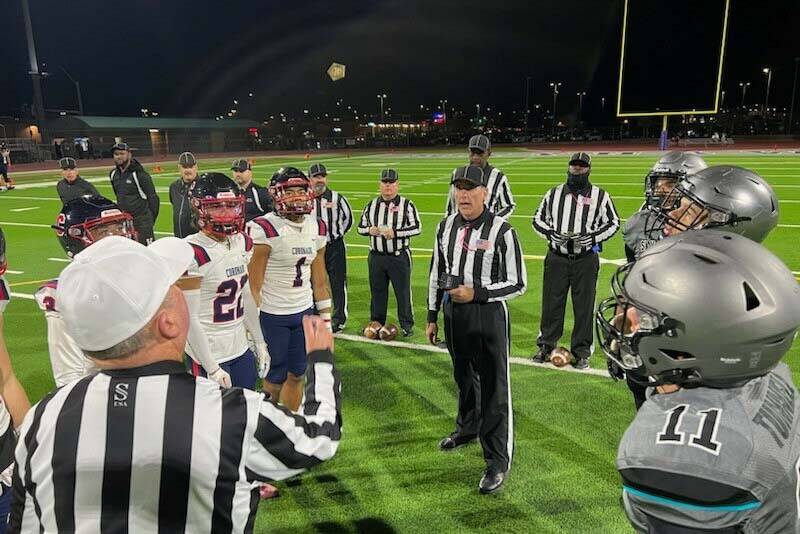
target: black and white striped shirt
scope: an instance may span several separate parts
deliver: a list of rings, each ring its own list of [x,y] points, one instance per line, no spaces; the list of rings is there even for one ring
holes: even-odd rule
[[[500,170],[490,165],[486,165],[483,169],[484,173],[484,185],[487,189],[487,195],[485,201],[485,206],[494,214],[504,219],[508,219],[513,212],[516,206],[511,191],[507,176]],[[445,216],[449,216],[457,211],[455,203],[455,188],[451,185],[448,197]],[[452,172],[454,177],[455,171]]]
[[[259,498],[259,482],[286,479],[333,456],[339,444],[341,425],[339,372],[333,368],[333,356],[328,350],[309,353],[309,374],[301,414],[295,414],[265,398],[263,394],[238,388],[222,389],[214,382],[188,374],[181,362],[168,360],[133,369],[106,371],[72,382],[48,395],[28,412],[20,431],[16,457],[10,532],[176,532],[209,533],[252,532]]]
[[[393,229],[396,236],[392,239],[387,239],[382,236],[370,236],[370,249],[381,254],[399,255],[402,251],[408,249],[410,245],[410,237],[420,234],[421,230],[421,224],[418,212],[412,201],[399,195],[387,201],[380,196],[369,202],[362,212],[358,230],[359,235],[369,236],[369,227],[376,226],[382,229],[386,227]]]
[[[428,322],[435,322],[445,293],[438,288],[438,280],[444,272],[463,277],[463,284],[475,290],[474,301],[479,303],[504,301],[523,294],[526,290],[527,282],[526,267],[517,235],[511,225],[485,209],[481,216],[470,222],[464,220],[460,214],[451,215],[440,222],[437,229],[429,276],[428,311]]]
[[[343,238],[352,226],[352,211],[349,203],[343,195],[328,188],[323,194],[315,198],[315,207],[317,219],[323,220],[327,226],[327,241],[330,242]]]
[[[594,246],[611,238],[619,230],[620,222],[612,198],[603,190],[591,184],[580,193],[572,193],[566,184],[561,184],[547,191],[532,220],[532,225],[535,232],[549,241],[550,249],[561,254],[581,254],[589,252]],[[554,233],[564,236],[573,235],[576,239],[569,240],[565,243],[558,243]],[[585,244],[579,245],[576,241],[581,236],[586,237]]]

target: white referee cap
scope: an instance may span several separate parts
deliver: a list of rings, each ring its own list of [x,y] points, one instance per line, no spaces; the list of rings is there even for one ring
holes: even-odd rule
[[[148,247],[130,239],[119,236],[109,236],[80,252],[62,272],[58,280],[57,298],[67,331],[81,349],[92,351],[105,350],[129,338],[141,330],[153,317],[161,306],[171,286],[187,271],[194,257],[192,247],[181,239],[170,237],[159,239]]]

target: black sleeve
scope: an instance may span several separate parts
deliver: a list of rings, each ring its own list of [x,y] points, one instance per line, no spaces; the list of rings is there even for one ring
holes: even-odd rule
[[[61,200],[62,204],[66,203],[64,192],[64,184],[63,180],[57,183],[57,192]]]
[[[140,178],[139,182],[143,192],[144,192],[147,197],[148,205],[154,220],[155,221],[158,215],[160,206],[160,200],[155,190],[152,178],[146,171],[142,171],[139,177]]]
[[[269,213],[273,211],[273,202],[272,197],[269,193],[268,189],[264,188],[259,188],[255,190],[259,196],[262,208],[264,209],[265,213]]]
[[[630,263],[636,260],[635,252],[626,244],[625,243],[624,249],[627,261]]]
[[[102,196],[93,184],[87,181],[86,182],[87,188],[90,194],[94,196]]]

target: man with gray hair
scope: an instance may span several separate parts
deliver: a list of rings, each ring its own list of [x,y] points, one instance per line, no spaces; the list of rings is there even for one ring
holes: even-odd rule
[[[11,526],[14,531],[83,532],[252,532],[261,482],[285,479],[332,457],[338,446],[341,428],[339,372],[333,367],[333,338],[319,317],[305,317],[304,324],[309,363],[305,400],[298,413],[292,413],[257,392],[236,388],[224,389],[212,381],[186,373],[182,360],[190,322],[186,301],[176,282],[186,272],[194,257],[190,244],[176,238],[160,239],[148,247],[113,235],[79,253],[61,275],[58,290],[67,331],[101,371],[97,374],[74,381],[46,396],[27,415],[20,430],[21,439],[17,448]]]

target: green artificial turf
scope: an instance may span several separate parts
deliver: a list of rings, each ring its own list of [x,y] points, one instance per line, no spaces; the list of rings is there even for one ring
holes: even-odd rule
[[[452,430],[455,407],[455,388],[447,354],[339,339],[336,344],[337,361],[342,374],[344,433],[337,457],[296,480],[280,484],[282,497],[262,504],[256,526],[257,532],[461,532],[482,530],[496,532],[629,532],[627,521],[619,505],[620,485],[614,466],[616,444],[634,413],[627,387],[603,377],[512,364],[512,382],[516,447],[509,483],[498,495],[482,496],[476,492],[483,465],[479,444],[448,454],[437,451],[437,441]],[[50,227],[60,207],[54,184],[0,193],[0,223],[8,238],[10,270],[7,277],[16,296],[6,311],[6,335],[17,374],[34,402],[52,388],[44,316],[29,298],[44,280],[56,277],[65,263],[48,259],[65,257]],[[314,159],[328,166],[330,186],[347,196],[358,218],[361,208],[377,193],[379,169],[387,165],[399,169],[401,194],[413,199],[422,217],[423,234],[412,239],[414,266],[412,277],[416,329],[409,342],[423,344],[428,269],[434,229],[443,211],[450,172],[467,161],[463,150],[327,156]],[[530,219],[545,191],[564,179],[567,155],[541,156],[528,150],[499,148],[491,161],[509,176],[517,207],[510,221],[517,231],[527,258],[528,292],[511,302],[512,355],[527,357],[533,352],[540,314],[542,260],[547,245],[531,230]],[[800,156],[751,153],[705,155],[708,164],[736,164],[757,171],[777,189],[781,212],[779,224],[765,243],[795,271],[800,271]],[[641,206],[643,177],[658,156],[657,155],[595,155],[591,180],[610,192],[623,219]],[[369,319],[369,293],[366,267],[367,241],[352,231],[348,236],[349,317],[346,333],[358,334]],[[161,165],[162,171],[153,175],[163,203],[155,230],[168,236],[173,226],[166,188],[178,176],[175,164]],[[256,157],[253,174],[262,185],[276,168],[287,163],[306,169],[309,162],[296,156]],[[605,245],[602,257],[608,261],[625,258],[619,233]],[[58,172],[16,175],[17,184],[55,182]],[[608,281],[616,265],[604,263],[598,285],[598,300],[609,294]],[[200,161],[200,168],[230,173],[228,160]],[[800,365],[797,342],[787,358],[797,381]],[[563,343],[567,346],[572,322],[569,303]],[[108,170],[83,171],[84,178],[104,178]],[[114,197],[105,178],[96,184],[101,193]],[[591,367],[605,368],[602,357],[596,352]],[[389,320],[396,322],[395,302],[390,296]]]

